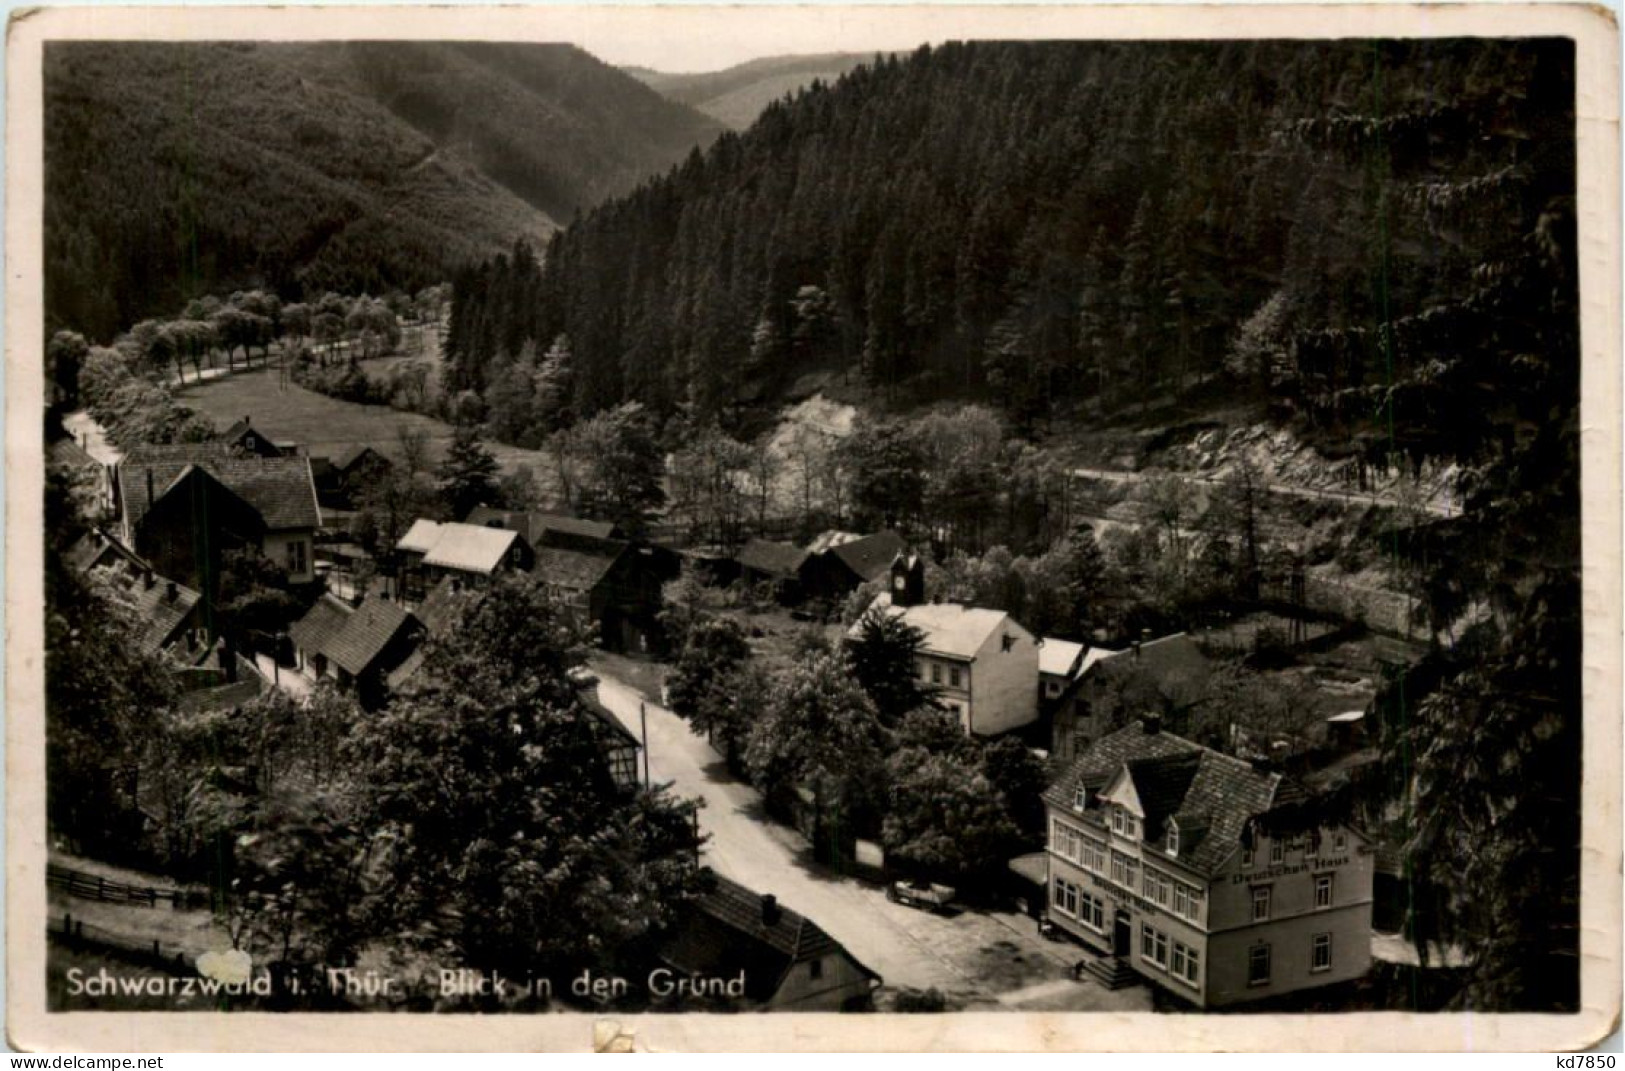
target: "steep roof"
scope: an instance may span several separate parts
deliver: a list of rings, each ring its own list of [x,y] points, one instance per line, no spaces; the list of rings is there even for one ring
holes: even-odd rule
[[[794,577],[808,557],[808,552],[791,544],[753,538],[741,549],[736,559],[743,568],[773,576],[789,578]]]
[[[327,643],[325,653],[344,670],[358,676],[366,672],[401,631],[415,624],[415,618],[398,604],[372,595],[350,614],[343,627]]]
[[[424,556],[425,565],[481,574],[490,574],[500,566],[520,534],[511,530],[451,522],[441,525],[437,537]]]
[[[872,581],[885,574],[898,554],[905,549],[906,544],[897,532],[889,530],[832,546],[827,552],[841,562],[864,582]]]
[[[1083,644],[1045,636],[1039,649],[1039,672],[1055,676],[1068,677],[1077,669],[1086,649]]]
[[[364,444],[354,444],[332,458],[331,464],[336,470],[347,471],[364,458],[369,455],[384,463],[389,464],[388,459],[372,447]]]
[[[417,518],[397,542],[396,551],[425,554],[433,547],[439,536],[442,525],[440,522],[424,518]]]
[[[597,539],[609,539],[615,537],[616,529],[613,523],[585,519],[559,514],[530,511],[508,511],[482,505],[473,509],[465,519],[465,523],[499,527],[521,532],[533,546],[540,544],[548,533],[560,533]]]
[[[818,926],[796,912],[778,904],[770,919],[765,917],[763,896],[721,875],[710,873],[707,885],[688,908],[661,950],[662,958],[680,970],[722,977],[745,970],[749,994],[758,1001],[771,998],[791,968],[800,963],[834,953],[845,954],[863,973],[878,981],[880,977]]]
[[[156,654],[171,642],[200,600],[199,593],[177,582],[155,575],[136,556],[116,553],[101,553],[85,568],[88,578],[114,600],[128,608],[134,619],[136,645],[145,652]],[[109,540],[108,548],[118,547]]]
[[[311,607],[304,616],[289,627],[290,638],[303,651],[326,655],[328,647],[333,638],[341,632],[355,609],[333,595],[323,594]]]
[[[1180,632],[1139,644],[1137,652],[1132,646],[1123,650],[1105,655],[1090,665],[1098,664],[1112,672],[1125,671],[1135,668],[1143,669],[1162,681],[1181,676],[1188,676],[1199,680],[1206,678],[1210,668],[1208,660],[1187,633]]]
[[[858,540],[864,537],[859,533],[849,532],[831,529],[819,534],[806,548],[808,553],[814,555],[821,554],[835,547]]]
[[[1097,789],[1125,766],[1147,811],[1148,836],[1158,833],[1163,820],[1171,815],[1200,835],[1195,844],[1182,843],[1178,861],[1200,872],[1211,873],[1224,864],[1237,848],[1248,821],[1274,807],[1282,775],[1258,771],[1248,763],[1162,731],[1149,731],[1146,723],[1137,721],[1101,738],[1074,761],[1044,794],[1046,801],[1058,807],[1073,808],[1078,786]]]
[[[99,529],[84,534],[64,552],[64,562],[74,571],[84,573],[99,564],[109,563],[117,559],[123,559],[142,567],[147,564],[115,538]]]
[[[269,530],[319,528],[322,521],[308,456],[281,457],[233,456],[225,442],[136,446],[118,467],[119,497],[128,522],[133,528],[151,507],[148,495],[148,473],[156,496],[161,497],[191,465],[205,471],[259,512]]]
[[[893,606],[889,593],[881,593],[871,604],[871,608],[876,608],[923,632],[922,650],[927,653],[968,660],[974,657],[992,635],[1014,623],[1006,612],[951,603],[920,604],[902,608]],[[849,637],[861,635],[861,617],[848,632]]]
[[[582,685],[578,690],[578,697],[584,707],[618,744],[641,747],[641,741],[620,719],[614,712],[599,699],[597,681]]]
[[[547,583],[576,591],[589,591],[602,580],[625,550],[625,544],[607,541],[602,549],[591,551],[544,545],[536,548],[533,572]]]

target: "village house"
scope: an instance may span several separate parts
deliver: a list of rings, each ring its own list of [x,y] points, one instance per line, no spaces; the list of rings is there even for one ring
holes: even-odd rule
[[[325,677],[337,681],[342,687],[353,688],[363,705],[374,710],[388,698],[387,675],[413,654],[422,638],[424,629],[414,615],[390,600],[371,595],[356,608],[325,593],[304,617],[289,628],[299,670],[312,680]]]
[[[224,432],[217,436],[217,441],[225,444],[236,452],[268,458],[294,456],[299,453],[298,443],[288,440],[274,440],[261,429],[252,425],[250,416],[246,416],[233,424]]]
[[[938,690],[938,703],[957,718],[967,733],[992,737],[1033,723],[1038,716],[1039,645],[1035,637],[1005,612],[950,603],[925,603],[916,601],[923,592],[922,567],[917,558],[897,554],[892,565],[892,589],[876,597],[868,612],[886,613],[923,633],[915,669],[920,680]],[[861,618],[848,632],[848,638],[858,638],[862,628]]]
[[[1072,679],[1081,671],[1084,659],[1089,649],[1085,644],[1045,636],[1040,642],[1039,674],[1040,698],[1040,709],[1047,710],[1052,708]]]
[[[116,483],[120,540],[162,573],[201,589],[219,575],[224,554],[231,549],[255,548],[284,572],[291,583],[307,583],[315,579],[313,544],[321,519],[308,457],[236,456],[225,443],[207,443],[135,446],[118,466]]]
[[[736,556],[741,582],[753,589],[764,587],[769,588],[775,601],[783,605],[792,605],[801,601],[805,595],[800,571],[809,558],[806,551],[792,544],[753,538],[746,543]]]
[[[553,513],[504,510],[486,506],[474,507],[464,521],[469,524],[501,528],[520,532],[533,547],[541,544],[549,532],[592,539],[622,539],[624,533],[612,522],[591,520]]]
[[[852,533],[825,532],[808,546],[805,560],[797,567],[801,587],[807,598],[836,602],[861,586],[887,577],[894,561],[905,549],[905,542],[897,532],[889,530],[865,536]]]
[[[156,573],[151,565],[109,535],[97,529],[81,537],[65,552],[64,561],[129,613],[135,630],[132,636],[137,648],[149,654],[169,653],[174,661],[188,663],[208,655],[206,622],[200,593]]]
[[[311,462],[319,500],[324,509],[346,510],[354,508],[361,491],[387,478],[394,464],[380,452],[365,444],[356,444],[333,457],[312,457]]]
[[[596,678],[583,678],[579,683],[578,698],[583,708],[593,719],[610,774],[618,788],[624,791],[634,791],[644,783],[639,769],[640,739],[598,698],[598,683]]]
[[[678,575],[681,560],[668,550],[646,544],[574,534],[559,530],[548,530],[536,550],[534,572],[551,594],[568,608],[579,626],[593,629],[595,641],[610,650],[645,653],[662,650],[664,632],[658,617],[662,608],[662,587]]]
[[[531,545],[518,532],[489,526],[417,519],[396,544],[400,589],[404,598],[414,601],[430,586],[445,576],[457,575],[464,583],[479,584],[502,572],[526,572],[534,566],[535,556]]]
[[[1366,837],[1350,827],[1318,818],[1301,790],[1280,775],[1163,732],[1157,719],[1146,717],[1085,747],[1044,797],[1048,818],[1048,922],[1096,954],[1084,968],[1112,987],[1138,976],[1199,1007],[1221,1007],[1358,978],[1369,969],[1374,854]]]
[[[1187,633],[1176,633],[1156,640],[1138,641],[1120,652],[1093,647],[1085,655],[1077,673],[1050,703],[1051,757],[1069,761],[1125,720],[1130,712],[1125,702],[1138,714],[1152,698],[1171,712],[1186,710],[1204,700],[1211,665]]]
[[[701,876],[708,886],[683,911],[658,955],[678,978],[743,979],[742,994],[717,996],[713,1002],[743,1010],[784,1011],[834,1011],[867,1009],[883,980],[816,924],[778,903],[774,896],[760,894],[708,870]]]

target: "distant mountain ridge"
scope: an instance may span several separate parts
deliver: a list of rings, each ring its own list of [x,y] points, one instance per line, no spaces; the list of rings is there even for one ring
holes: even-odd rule
[[[538,248],[561,223],[676,163],[723,131],[718,123],[653,91],[574,46],[459,42],[189,43],[76,42],[50,45],[45,58],[46,326],[70,327],[103,339],[144,316],[174,310],[197,293],[267,285],[287,295],[338,290],[413,289],[448,278],[458,265],[527,240]]]
[[[853,69],[874,59],[870,53],[830,53],[765,57],[714,72],[692,73],[668,73],[641,67],[627,67],[622,70],[672,100],[691,106],[735,130],[747,129],[770,103],[794,94],[817,79],[829,84]]]

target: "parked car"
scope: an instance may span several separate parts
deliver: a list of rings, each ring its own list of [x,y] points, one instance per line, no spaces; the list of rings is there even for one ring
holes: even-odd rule
[[[952,906],[956,891],[953,887],[933,883],[909,881],[895,881],[887,890],[888,899],[894,902],[939,913],[946,912]]]

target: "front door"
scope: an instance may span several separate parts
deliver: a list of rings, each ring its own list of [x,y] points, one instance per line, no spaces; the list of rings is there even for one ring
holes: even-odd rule
[[[1130,954],[1131,946],[1131,921],[1127,912],[1120,911],[1115,915],[1114,926],[1114,936],[1112,950],[1114,956],[1125,957]]]

